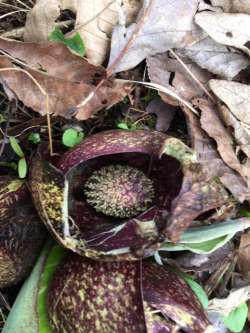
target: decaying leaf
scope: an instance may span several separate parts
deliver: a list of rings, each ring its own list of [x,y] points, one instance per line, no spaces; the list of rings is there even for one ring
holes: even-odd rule
[[[150,1],[146,0],[136,23],[131,25],[126,29],[124,35],[124,28],[117,26],[113,29],[111,48],[111,53],[108,66],[112,66],[127,43],[132,37],[133,41],[127,51],[126,49],[126,54],[113,70],[113,72],[117,72],[127,70],[133,68],[144,59],[152,55],[165,52],[170,48],[182,48],[198,40],[198,35],[201,35],[201,30],[193,23],[193,17],[197,10],[198,2],[195,0],[190,0],[187,2],[180,0],[173,1],[167,0],[158,0]]]
[[[168,226],[165,233],[166,238],[174,242],[178,241],[182,232],[187,229],[190,224],[194,220],[200,215],[206,212],[221,206],[228,201],[229,196],[223,185],[220,182],[213,178],[208,178],[201,165],[196,162],[196,156],[192,150],[179,141],[179,145],[177,140],[170,138],[165,140],[165,142],[162,148],[162,152],[172,156],[180,160],[183,165],[183,172],[184,174],[181,189],[177,197],[173,200],[168,218]]]
[[[209,81],[209,85],[213,92],[228,106],[230,110],[234,115],[238,119],[244,123],[250,125],[250,115],[249,111],[250,105],[250,86],[236,82],[229,82],[225,80],[216,80],[214,79]]]
[[[226,316],[233,310],[241,304],[249,300],[250,298],[250,286],[246,286],[238,289],[233,290],[229,293],[228,297],[222,299],[216,298],[210,300],[208,310],[217,312],[224,316]]]
[[[250,63],[249,59],[243,54],[238,51],[228,49],[227,47],[216,42],[209,37],[204,37],[204,38],[193,44],[183,49],[179,50],[180,53],[190,58],[202,68],[207,70],[222,77],[230,80],[238,74],[241,70],[246,68]]]
[[[247,231],[247,233],[242,234],[240,238],[240,244],[238,252],[238,258],[237,262],[239,269],[240,272],[245,280],[250,281],[250,235]]]
[[[195,18],[195,22],[213,39],[218,43],[238,48],[245,52],[249,55],[249,49],[246,45],[250,38],[250,16],[246,14],[219,13],[205,11],[200,13],[196,14]]]
[[[220,119],[218,114],[216,111],[216,106],[204,99],[200,99],[195,102],[201,111],[201,117],[200,121],[201,123],[201,127],[206,131],[209,136],[215,140],[217,144],[217,148],[220,155],[226,164],[241,175],[248,185],[250,173],[247,166],[241,164],[234,149],[233,144],[233,139],[229,133]]]
[[[152,82],[160,84],[172,90],[186,101],[191,101],[195,97],[203,96],[204,92],[200,87],[194,80],[187,71],[180,63],[178,60],[169,57],[168,53],[164,53],[151,57],[147,58],[148,73],[151,81]],[[182,59],[187,67],[192,73],[205,87],[209,79],[210,75],[207,71],[203,70],[190,60],[188,59]],[[170,103],[174,105],[178,105],[177,101],[172,99],[164,94],[160,94],[163,100]],[[173,78],[170,76],[174,74]]]
[[[218,177],[224,185],[233,195],[237,199],[241,202],[245,200],[250,199],[250,192],[242,178],[228,166],[225,163],[220,157],[213,143],[211,138],[202,130],[200,126],[199,119],[192,113],[187,109],[183,108],[187,118],[187,123],[191,137],[192,145],[197,154],[197,159],[203,166],[204,171],[208,174],[208,177]],[[214,166],[211,168],[211,164]]]
[[[232,128],[234,131],[234,137],[237,143],[238,148],[246,155],[249,160],[250,156],[250,132],[247,126],[236,118],[225,105],[222,105],[218,107],[218,109],[223,120],[227,127]]]
[[[225,12],[230,12],[235,13],[239,12],[240,13],[250,14],[250,4],[248,0],[211,0],[212,5],[222,7]]]
[[[67,118],[74,116],[80,120],[87,119],[95,112],[106,107],[109,107],[124,98],[128,86],[110,80],[106,80],[103,85],[96,90],[96,86],[101,79],[105,77],[105,70],[101,67],[96,66],[89,64],[86,60],[74,55],[61,43],[50,42],[38,43],[25,43],[0,39],[0,47],[11,56],[20,60],[28,65],[28,71],[48,95],[49,103],[49,112],[55,115],[60,115]],[[46,97],[32,79],[25,72],[7,70],[1,72],[1,80],[6,92],[10,98],[19,98],[25,105],[42,114],[46,114]],[[1,68],[17,68],[9,58],[2,56],[0,62]]]
[[[174,2],[170,1],[157,0],[155,1],[144,1],[144,6],[141,10],[137,23],[129,26],[124,35],[124,30],[118,26],[114,29],[112,37],[111,53],[109,63],[111,73],[133,68],[144,59],[155,54],[164,52],[171,48],[177,48],[177,51],[193,60],[201,67],[221,76],[223,78],[231,79],[243,69],[247,67],[250,62],[248,58],[239,52],[229,49],[223,45],[218,44],[209,37],[200,29],[194,23],[194,16],[197,11],[198,2],[194,0],[186,2],[179,0]],[[115,63],[118,58],[120,63]],[[165,14],[162,16],[163,10]],[[150,37],[154,34],[154,38]]]
[[[110,44],[110,36],[114,26],[118,23],[119,18],[122,16],[125,18],[123,24],[129,24],[133,22],[141,5],[141,0],[125,0],[122,7],[121,1],[99,0],[83,0],[79,1],[71,0],[53,0],[48,2],[47,0],[39,0],[28,14],[26,22],[24,37],[25,41],[33,42],[40,41],[46,41],[49,35],[54,28],[56,19],[60,16],[60,10],[64,10],[68,9],[76,14],[75,31],[79,32],[85,44],[87,53],[86,56],[92,63],[101,64],[106,59]]]

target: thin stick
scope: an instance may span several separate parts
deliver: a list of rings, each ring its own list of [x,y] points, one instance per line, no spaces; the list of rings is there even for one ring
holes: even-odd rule
[[[170,53],[176,58],[187,72],[192,78],[206,94],[212,101],[216,103],[216,101],[215,99],[206,88],[200,81],[192,72],[186,65],[178,55],[171,49],[169,49]]]
[[[117,81],[121,82],[125,82],[139,84],[146,86],[148,88],[163,92],[164,93],[174,98],[187,107],[195,114],[198,116],[199,116],[199,114],[190,103],[185,100],[171,90],[161,85],[156,83],[146,82],[127,80],[117,79]]]
[[[27,12],[29,11],[24,9],[20,9],[15,11],[9,12],[0,16],[0,19],[2,19],[8,16],[21,12]]]
[[[32,8],[30,7],[22,1],[20,0],[16,0],[17,2],[21,4],[21,5],[25,7],[29,10]]]
[[[49,98],[47,93],[39,83],[30,73],[23,69],[19,68],[2,68],[1,67],[0,72],[9,71],[17,71],[25,73],[36,85],[44,96],[45,96],[45,103],[47,118],[48,128],[49,142],[50,156],[54,155],[53,154],[53,145],[51,129],[51,123],[49,111]]]

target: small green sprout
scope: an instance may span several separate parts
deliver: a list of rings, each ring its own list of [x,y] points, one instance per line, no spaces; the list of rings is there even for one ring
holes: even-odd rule
[[[49,36],[49,40],[52,41],[61,42],[63,43],[73,51],[79,55],[83,57],[85,55],[86,51],[84,43],[79,33],[77,33],[72,37],[66,38],[62,32],[58,27],[55,27],[55,28],[51,33]]]
[[[17,166],[18,174],[20,178],[25,178],[27,174],[28,167],[27,166],[27,162],[24,155],[23,151],[16,138],[14,137],[9,137],[10,144],[13,150],[19,158],[18,164]]]
[[[62,143],[67,147],[71,148],[75,146],[80,143],[83,139],[84,137],[84,133],[81,131],[77,131],[77,130],[73,128],[69,128],[65,130],[62,137]]]
[[[33,132],[29,134],[28,139],[28,140],[34,144],[37,144],[41,142],[40,134],[35,132]]]

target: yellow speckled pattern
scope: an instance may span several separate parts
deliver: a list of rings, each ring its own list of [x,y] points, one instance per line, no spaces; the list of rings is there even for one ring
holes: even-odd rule
[[[0,183],[0,217],[1,219],[5,217],[8,212],[10,207],[19,201],[25,198],[26,197],[28,192],[25,184],[24,181],[19,179],[13,178],[9,176],[1,176]]]
[[[209,323],[199,302],[192,291],[183,280],[163,266],[157,265],[151,261],[133,262],[99,262],[90,260],[74,255],[68,255],[65,261],[61,263],[53,278],[47,297],[48,310],[50,322],[54,333],[104,333],[172,333],[175,326],[183,328],[185,332],[194,333],[201,333],[205,331]]]
[[[103,263],[89,260],[76,256],[71,256],[57,272],[50,289],[48,301],[49,315],[51,324],[55,333],[67,332],[68,333],[146,333],[140,290],[140,263],[121,262]]]

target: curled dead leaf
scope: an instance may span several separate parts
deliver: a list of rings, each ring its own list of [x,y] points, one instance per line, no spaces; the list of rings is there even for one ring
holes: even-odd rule
[[[201,126],[207,133],[210,137],[214,139],[217,144],[217,148],[220,155],[226,164],[234,170],[240,174],[247,184],[249,184],[250,178],[250,173],[247,166],[241,164],[234,149],[233,138],[227,130],[224,125],[219,116],[215,105],[205,99],[198,99],[192,102],[201,109],[201,116],[200,123],[201,121]]]
[[[228,166],[225,163],[220,157],[212,140],[201,127],[198,117],[196,116],[185,107],[183,107],[183,111],[184,111],[186,115],[188,128],[191,139],[193,149],[197,152],[197,159],[203,166],[204,171],[207,173],[208,177],[218,177],[224,185],[232,194],[235,198],[241,202],[245,200],[250,200],[250,192],[241,176],[239,175]],[[211,169],[211,163],[213,166]]]
[[[250,281],[250,234],[249,232],[245,232],[247,233],[242,234],[240,238],[240,245],[238,251],[238,257],[237,264],[239,268],[239,270],[245,280]]]

